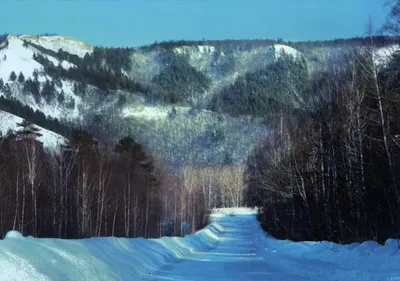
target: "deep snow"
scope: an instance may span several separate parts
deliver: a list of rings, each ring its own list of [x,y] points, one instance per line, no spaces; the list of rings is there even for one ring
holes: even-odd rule
[[[400,253],[396,240],[388,240],[385,246],[380,246],[373,242],[365,242],[360,244],[342,245],[326,242],[293,242],[286,240],[276,240],[264,234],[255,218],[254,210],[243,208],[215,210],[210,225],[194,234],[182,238],[138,239],[112,238],[96,238],[77,240],[39,239],[28,237],[22,237],[13,230],[4,240],[0,240],[0,280],[110,280],[176,280],[180,281],[201,280],[297,280],[392,280],[400,280]]]

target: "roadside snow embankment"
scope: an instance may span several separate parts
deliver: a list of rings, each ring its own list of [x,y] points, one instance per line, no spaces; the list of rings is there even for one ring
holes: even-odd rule
[[[48,280],[134,280],[141,280],[140,276],[146,275],[150,272],[160,267],[200,251],[207,251],[215,247],[219,241],[219,237],[224,230],[217,222],[212,222],[210,225],[192,235],[188,235],[184,238],[172,237],[165,237],[158,239],[148,239],[138,238],[134,239],[120,238],[94,238],[75,240],[51,239],[39,239],[31,237],[22,237],[17,231],[10,231],[4,240],[0,240],[0,280],[8,281],[13,280],[35,281]]]

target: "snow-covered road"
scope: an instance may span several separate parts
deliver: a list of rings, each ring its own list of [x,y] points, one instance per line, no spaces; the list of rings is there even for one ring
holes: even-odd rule
[[[296,242],[274,239],[265,235],[255,217],[255,210],[238,208],[215,210],[210,225],[199,231],[183,238],[175,237],[165,237],[158,239],[145,239],[141,238],[131,239],[111,237],[73,240],[51,239],[39,239],[31,237],[24,237],[16,232],[10,232],[4,240],[0,240],[0,281],[57,281],[61,280],[120,281],[142,280],[149,281],[219,281],[232,280],[249,281],[253,280],[264,281],[298,281],[302,280],[345,281],[400,281],[400,252],[397,240],[389,239],[383,247],[372,241],[342,245],[329,242]]]
[[[325,242],[295,242],[278,240],[265,236],[253,214],[237,214],[233,216],[228,214],[214,217],[214,222],[221,226],[222,230],[220,239],[216,247],[209,251],[197,252],[177,262],[165,265],[160,269],[147,275],[146,281],[166,280],[183,281],[194,281],[257,280],[277,280],[282,281],[289,280],[293,281],[308,280],[374,280],[378,281],[391,280],[400,280],[400,252],[395,248],[379,246],[372,242],[367,242],[362,244],[342,245]],[[380,253],[377,257],[372,252]]]
[[[270,275],[267,265],[263,257],[257,255],[257,248],[254,241],[252,224],[254,220],[250,215],[237,215],[232,217],[228,216],[221,218],[218,222],[224,229],[221,240],[217,245],[217,247],[207,252],[201,252],[195,253],[179,262],[167,265],[162,268],[153,274],[149,276],[149,280],[183,280],[187,281],[192,280],[218,280],[222,281],[227,280],[268,280]]]

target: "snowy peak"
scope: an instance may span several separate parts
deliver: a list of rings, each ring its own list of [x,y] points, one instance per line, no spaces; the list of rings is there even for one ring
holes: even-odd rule
[[[94,48],[86,42],[83,42],[73,38],[62,36],[57,35],[51,36],[42,36],[26,35],[22,35],[18,37],[20,40],[24,40],[41,46],[52,51],[57,52],[61,49],[71,54],[77,55],[82,58],[88,53],[91,54]]]
[[[9,35],[7,41],[7,45],[0,49],[0,76],[5,82],[8,81],[11,72],[14,71],[18,75],[21,71],[26,78],[32,77],[34,70],[40,70],[44,67],[33,59],[33,55],[36,51],[31,47],[24,47],[22,40],[15,36]],[[6,43],[3,43],[4,46]]]

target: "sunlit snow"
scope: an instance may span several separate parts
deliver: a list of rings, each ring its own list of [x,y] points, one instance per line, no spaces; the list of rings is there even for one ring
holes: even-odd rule
[[[30,237],[22,237],[16,232],[8,233],[6,239],[0,241],[0,280],[108,280],[146,280],[150,281],[163,280],[181,281],[186,280],[213,280],[217,281],[232,280],[328,280],[374,280],[378,281],[400,280],[400,254],[397,240],[388,240],[384,246],[369,241],[359,244],[343,245],[327,242],[294,242],[287,240],[278,240],[265,235],[255,217],[256,210],[244,208],[217,209],[212,212],[210,225],[194,234],[183,238],[165,237],[158,239],[95,238],[76,240],[46,239],[38,239]]]
[[[39,73],[38,82],[44,82],[48,79],[52,79],[50,76],[42,74],[43,66],[33,59],[33,54],[38,51],[32,47],[24,47],[22,38],[27,38],[27,36],[18,37],[10,34],[7,38],[9,43],[8,47],[0,50],[0,78],[2,78],[5,83],[13,84],[13,82],[9,81],[10,74],[13,70],[18,75],[21,71],[26,79],[29,78],[33,79],[33,71],[38,69]],[[62,80],[62,87],[56,87],[59,93],[63,90],[67,101],[73,98],[75,102],[75,108],[72,110],[67,109],[63,106],[61,106],[55,102],[52,104],[36,104],[33,100],[33,98],[21,93],[17,93],[15,97],[23,103],[29,105],[34,110],[39,110],[47,116],[47,115],[55,118],[74,119],[80,114],[78,109],[82,101],[81,97],[74,95],[73,90],[73,82],[69,80]],[[59,63],[57,59],[51,56],[45,54],[41,54],[58,66]],[[70,67],[77,67],[73,64],[66,61],[62,61],[61,66],[66,69]]]
[[[7,134],[8,130],[16,131],[20,129],[17,125],[17,123],[22,123],[23,119],[10,113],[6,112],[0,110],[0,130],[4,136]],[[44,147],[51,148],[55,148],[60,145],[65,143],[65,138],[53,132],[43,128],[39,126],[35,126],[40,129],[39,133],[43,135],[37,138],[43,143]]]
[[[22,72],[26,80],[29,77],[33,77],[32,73],[35,69],[40,70],[43,68],[42,65],[35,61],[33,58],[34,51],[32,49],[23,47],[23,41],[14,36],[9,36],[8,39],[9,44],[7,48],[0,50],[0,79],[1,77],[6,84],[9,80],[10,74],[13,70],[17,75]]]
[[[20,38],[42,46],[43,47],[53,51],[58,52],[60,48],[71,54],[74,54],[80,57],[84,57],[86,53],[92,54],[94,48],[87,43],[75,39],[63,36],[56,35],[52,36],[43,36],[25,35],[21,35]]]
[[[278,58],[279,58],[280,54],[283,52],[288,55],[292,55],[295,59],[299,53],[297,50],[289,46],[284,45],[280,44],[276,44],[274,45],[275,51],[275,57]]]

